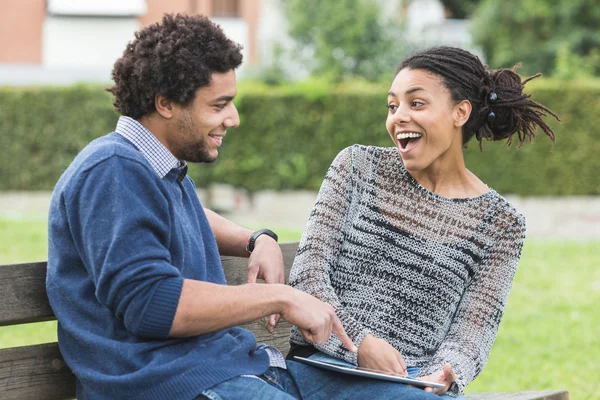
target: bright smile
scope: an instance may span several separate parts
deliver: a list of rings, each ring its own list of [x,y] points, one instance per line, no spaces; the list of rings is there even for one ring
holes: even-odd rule
[[[406,154],[414,150],[418,145],[423,134],[416,132],[403,132],[396,134],[396,138],[398,141],[399,146],[399,150],[401,154]]]

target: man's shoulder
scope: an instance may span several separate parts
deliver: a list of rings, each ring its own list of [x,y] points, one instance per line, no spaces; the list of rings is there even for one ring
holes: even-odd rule
[[[123,160],[127,160],[146,165],[146,159],[140,151],[123,137],[117,133],[114,132],[97,139],[89,143],[78,155],[73,162],[72,166],[77,168],[82,172],[92,169],[99,164],[104,162],[110,159],[114,159],[117,163]]]
[[[72,187],[76,186],[89,175],[91,171],[101,171],[105,174],[111,170],[116,172],[122,170],[126,165],[133,166],[151,171],[151,166],[140,151],[139,151],[129,142],[117,133],[113,132],[92,141],[78,154],[65,171],[57,183],[55,190],[62,191],[67,191]]]

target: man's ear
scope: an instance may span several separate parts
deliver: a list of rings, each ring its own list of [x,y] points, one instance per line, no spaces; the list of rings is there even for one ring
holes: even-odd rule
[[[462,127],[469,119],[472,109],[471,103],[467,100],[463,100],[455,105],[453,110],[453,114],[454,124],[456,128]]]
[[[173,102],[165,97],[165,96],[161,94],[157,94],[155,97],[155,107],[158,114],[167,119],[171,119],[173,116]]]

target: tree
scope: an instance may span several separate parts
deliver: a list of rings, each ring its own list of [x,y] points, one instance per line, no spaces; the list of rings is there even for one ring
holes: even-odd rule
[[[392,24],[393,18],[383,16],[377,4],[371,0],[340,0],[332,1],[310,0],[283,0],[283,7],[289,26],[289,34],[301,48],[309,50],[311,62],[309,66],[314,74],[323,74],[334,80],[359,76],[369,80],[375,80],[383,74],[390,74],[404,54],[398,39],[400,37],[398,23]]]
[[[539,72],[564,76],[600,74],[600,9],[597,5],[597,0],[484,0],[473,15],[473,30],[475,42],[482,47],[488,62],[493,68],[509,67],[518,62],[523,61],[522,74],[533,74]]]

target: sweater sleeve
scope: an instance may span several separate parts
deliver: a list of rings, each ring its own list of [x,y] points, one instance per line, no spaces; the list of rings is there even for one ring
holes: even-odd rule
[[[456,395],[463,392],[465,387],[481,372],[489,356],[501,321],[520,257],[525,237],[525,221],[520,215],[516,222],[508,226],[506,231],[489,250],[480,267],[464,294],[458,307],[446,336],[429,362],[421,368],[419,375],[425,376],[442,369],[445,363],[450,363],[456,375],[456,382],[450,389],[449,394]]]
[[[290,285],[311,295],[333,306],[347,333],[354,343],[358,347],[369,331],[349,314],[341,303],[331,282],[330,278],[336,267],[336,263],[343,241],[343,227],[351,205],[353,181],[352,170],[352,148],[347,148],[338,154],[331,165],[323,182],[301,240],[290,274]],[[323,345],[313,345],[319,350],[325,353],[357,365],[357,354],[347,350],[336,335],[332,334],[329,340]],[[292,330],[291,342],[303,345],[308,344],[295,326]]]
[[[179,300],[184,279],[177,268],[170,264],[170,254],[169,250],[170,230],[169,203],[165,194],[158,186],[158,177],[149,167],[137,161],[117,156],[112,156],[83,172],[78,183],[65,199],[71,232],[76,246],[94,286],[94,294],[98,301],[122,321],[126,329],[135,335],[154,338],[166,338],[170,331]]]

